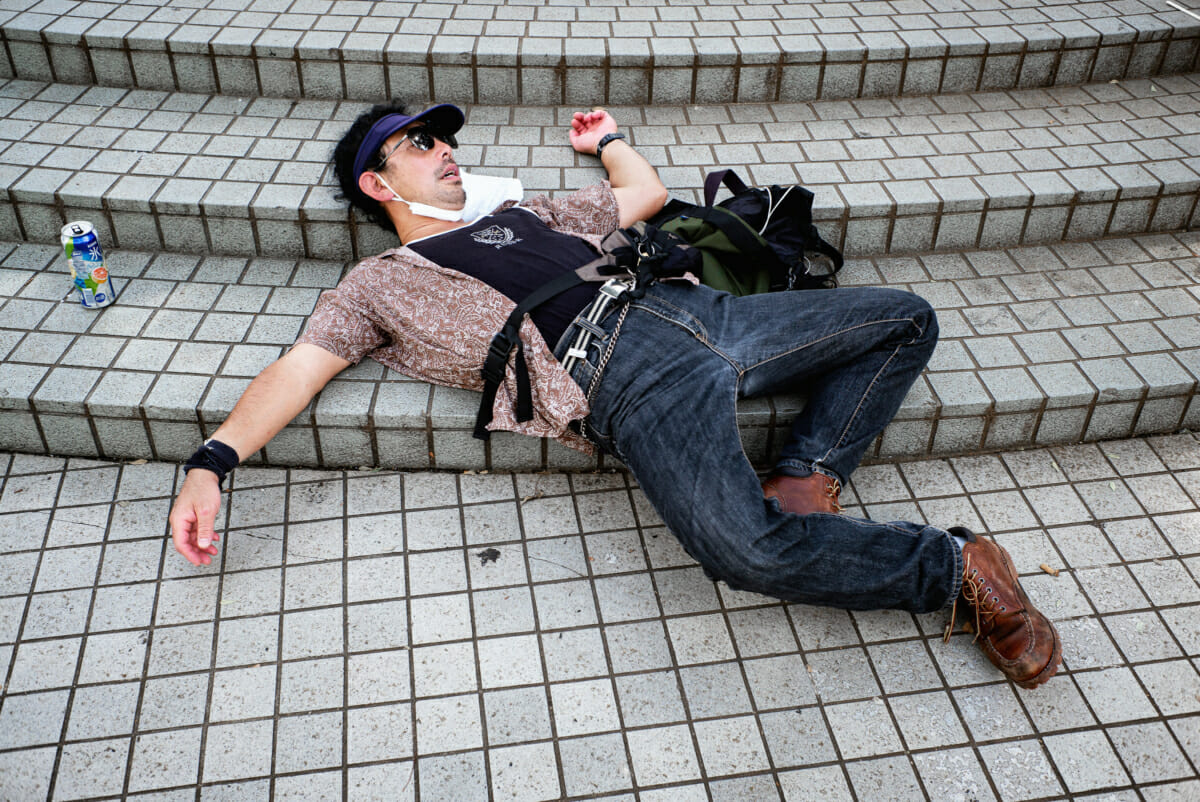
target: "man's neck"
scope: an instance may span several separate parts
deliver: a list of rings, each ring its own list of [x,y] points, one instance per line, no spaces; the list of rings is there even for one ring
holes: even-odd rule
[[[467,225],[462,221],[444,221],[409,213],[391,215],[393,222],[402,244],[443,233]]]

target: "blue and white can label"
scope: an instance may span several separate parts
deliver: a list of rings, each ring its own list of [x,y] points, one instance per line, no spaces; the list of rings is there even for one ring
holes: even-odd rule
[[[92,224],[86,221],[77,221],[66,224],[61,231],[61,241],[71,269],[73,284],[80,294],[80,303],[87,308],[102,308],[114,302],[116,293],[105,264],[102,248]]]

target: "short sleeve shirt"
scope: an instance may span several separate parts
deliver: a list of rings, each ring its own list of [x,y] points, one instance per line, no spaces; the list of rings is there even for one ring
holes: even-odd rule
[[[298,343],[313,344],[355,364],[366,356],[407,375],[432,383],[478,391],[483,388],[480,373],[492,336],[502,328],[515,303],[482,280],[433,262],[404,246],[360,261],[333,290],[323,292]],[[516,421],[516,383],[511,364],[496,399],[490,430],[506,430],[539,437],[553,437],[570,446],[590,453],[591,445],[567,428],[571,421],[585,417],[589,409],[583,392],[554,357],[535,324],[527,317],[520,331],[533,391],[533,421]],[[598,250],[602,239],[619,225],[618,207],[607,180],[559,198],[536,196],[521,204],[553,230],[578,237]]]

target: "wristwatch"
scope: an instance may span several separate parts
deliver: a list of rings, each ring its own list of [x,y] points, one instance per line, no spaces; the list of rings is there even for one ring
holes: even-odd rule
[[[602,137],[597,146],[595,156],[600,157],[604,148],[611,142],[615,140],[623,140],[627,138],[623,133],[612,132]]]

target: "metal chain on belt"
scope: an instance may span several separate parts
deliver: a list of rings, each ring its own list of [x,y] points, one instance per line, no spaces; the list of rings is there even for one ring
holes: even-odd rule
[[[629,302],[623,306],[607,347],[597,366],[590,383],[587,400],[590,406],[598,389],[598,379],[602,374],[614,350],[622,326],[630,307]]]
[[[627,301],[623,306],[606,348],[599,361],[589,383],[587,398],[589,409],[592,405],[599,386],[599,380],[613,352],[625,318],[632,304]],[[580,421],[580,433],[586,438],[586,418]]]

